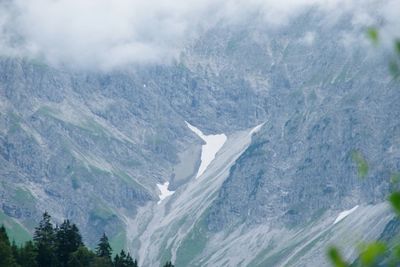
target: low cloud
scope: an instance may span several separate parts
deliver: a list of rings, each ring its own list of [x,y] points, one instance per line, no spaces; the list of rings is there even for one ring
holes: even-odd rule
[[[270,0],[148,0],[144,1],[134,0],[4,0],[0,5],[0,50],[2,55],[38,58],[52,65],[64,65],[92,69],[108,69],[126,65],[168,62],[177,57],[184,46],[210,27],[221,21],[228,23],[240,23],[241,19],[256,13],[264,18],[265,23],[277,26],[286,24],[300,11],[310,6],[316,6],[329,10],[342,10],[355,8],[357,1],[339,0],[284,0],[280,1]],[[373,23],[369,14],[360,14],[353,23]],[[309,43],[313,41],[313,32],[305,36],[305,41]],[[398,7],[397,0],[387,1]],[[394,12],[393,7],[387,13]]]

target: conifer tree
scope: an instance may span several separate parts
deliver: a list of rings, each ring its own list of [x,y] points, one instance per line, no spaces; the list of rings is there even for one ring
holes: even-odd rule
[[[10,246],[10,243],[7,232],[4,226],[5,225],[1,225],[0,230],[0,241],[5,243],[6,245]]]
[[[36,258],[37,264],[41,267],[53,267],[57,265],[56,260],[55,252],[56,244],[55,231],[51,222],[51,217],[46,211],[43,215],[42,219],[39,224],[39,226],[35,228],[34,236],[33,239],[35,243],[37,255]]]
[[[121,259],[119,255],[117,253],[114,258],[114,267],[119,267],[123,266],[122,260]]]
[[[111,262],[111,258],[112,250],[108,240],[108,238],[104,232],[103,235],[100,239],[100,240],[96,249],[96,255],[99,257],[104,258]]]
[[[83,245],[81,236],[79,230],[75,224],[71,224],[69,220],[65,220],[60,226],[57,230],[56,235],[56,253],[59,265],[62,267],[66,267],[68,263],[70,254],[76,251],[79,247]]]
[[[81,245],[76,251],[71,254],[69,258],[68,267],[86,267],[90,266],[93,261],[95,257],[95,254],[84,246],[85,245]]]
[[[20,257],[20,250],[16,244],[14,240],[13,241],[11,245],[11,249],[13,257],[18,264],[18,260]]]
[[[89,266],[90,267],[113,267],[111,261],[104,257],[95,257],[93,261]]]
[[[134,261],[133,259],[130,254],[131,253],[128,253],[126,259],[126,267],[138,267],[138,264],[136,258]]]
[[[13,255],[10,243],[5,227],[2,225],[0,228],[0,267],[17,267],[16,262],[13,256]]]
[[[33,240],[27,242],[19,248],[14,241],[11,245],[4,225],[0,229],[0,267],[138,267],[137,261],[132,258],[130,254],[122,250],[115,257],[113,262],[111,258],[112,250],[105,232],[99,242],[95,253],[85,247],[77,226],[66,219],[59,227],[54,228],[49,214],[45,212],[42,219],[39,224],[35,229]],[[165,265],[167,267],[174,267],[170,262]]]
[[[17,259],[16,259],[18,264],[22,267],[36,267],[38,266],[36,260],[37,255],[36,248],[33,242],[31,241],[27,241],[24,245],[19,248],[19,255]]]
[[[136,259],[134,262],[130,254],[126,254],[124,250],[121,250],[120,254],[117,254],[114,259],[114,267],[138,267]]]
[[[167,261],[163,267],[174,267],[174,266],[171,261]]]

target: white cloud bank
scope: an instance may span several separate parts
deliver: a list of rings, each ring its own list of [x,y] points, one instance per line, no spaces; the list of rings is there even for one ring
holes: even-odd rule
[[[16,55],[20,56],[40,58],[53,65],[69,65],[90,68],[108,69],[117,66],[130,64],[155,63],[168,61],[176,57],[187,42],[209,27],[220,21],[231,22],[236,22],[250,14],[256,13],[264,17],[267,23],[279,25],[287,23],[289,19],[302,9],[313,5],[332,10],[344,10],[364,5],[366,0],[360,1],[336,0],[173,0],[1,0],[0,5],[0,54],[9,56]],[[388,0],[388,12],[394,12],[395,8],[400,6],[398,0]],[[368,21],[369,17],[364,14],[359,17],[359,21]],[[396,19],[399,14],[393,14]]]

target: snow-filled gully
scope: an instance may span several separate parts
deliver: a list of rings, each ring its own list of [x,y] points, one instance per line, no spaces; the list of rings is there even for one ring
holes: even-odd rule
[[[335,220],[333,224],[336,224],[341,221],[356,210],[359,206],[360,205],[357,205],[351,209],[343,211],[344,212],[340,212],[338,216]]]
[[[224,134],[210,135],[204,135],[201,130],[200,130],[194,126],[189,123],[185,121],[189,129],[192,131],[202,139],[205,143],[202,147],[201,154],[201,163],[197,173],[196,178],[198,178],[205,172],[207,168],[213,160],[214,160],[217,153],[222,147],[226,141],[228,137]]]
[[[211,163],[215,158],[217,153],[223,146],[227,140],[227,136],[224,134],[209,135],[205,135],[201,130],[196,127],[185,121],[186,124],[189,129],[202,139],[206,143],[202,145],[201,154],[201,162],[198,171],[196,175],[196,179],[200,177],[206,170]],[[159,204],[166,198],[174,194],[175,191],[168,191],[169,182],[165,182],[164,184],[156,184],[160,192],[159,196],[159,200],[157,204]],[[262,123],[252,129],[249,133],[249,135],[258,132],[264,123]]]
[[[168,191],[169,183],[168,181],[163,184],[157,184],[157,186],[160,191],[159,200],[157,204],[159,204],[166,198],[174,194],[176,192],[174,191]]]
[[[200,177],[205,171],[212,161],[214,160],[217,153],[222,147],[226,141],[228,137],[224,134],[210,135],[204,135],[201,130],[197,128],[189,123],[185,121],[189,129],[201,138],[205,143],[202,147],[201,154],[201,163],[197,173],[196,178]],[[164,184],[156,184],[160,192],[159,196],[159,200],[157,204],[159,204],[166,198],[174,194],[175,191],[168,191],[169,182],[165,182]]]

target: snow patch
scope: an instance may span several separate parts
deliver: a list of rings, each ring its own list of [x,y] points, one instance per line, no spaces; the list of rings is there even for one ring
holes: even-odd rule
[[[250,136],[253,135],[253,134],[258,132],[265,123],[262,123],[258,125],[253,128],[249,133]]]
[[[174,191],[168,191],[169,183],[168,181],[163,184],[157,184],[157,186],[160,191],[159,200],[157,204],[159,204],[166,198],[174,194],[176,192]]]
[[[344,212],[339,213],[338,217],[336,219],[333,224],[335,225],[336,224],[341,221],[356,210],[359,206],[360,205],[357,205],[351,209],[343,211]]]
[[[199,169],[197,173],[196,178],[200,177],[205,171],[209,165],[215,158],[215,156],[217,153],[222,147],[226,141],[228,137],[224,134],[210,135],[204,135],[201,130],[200,130],[186,121],[185,122],[190,130],[192,131],[202,139],[205,143],[206,144],[202,145],[201,158],[201,163]]]

